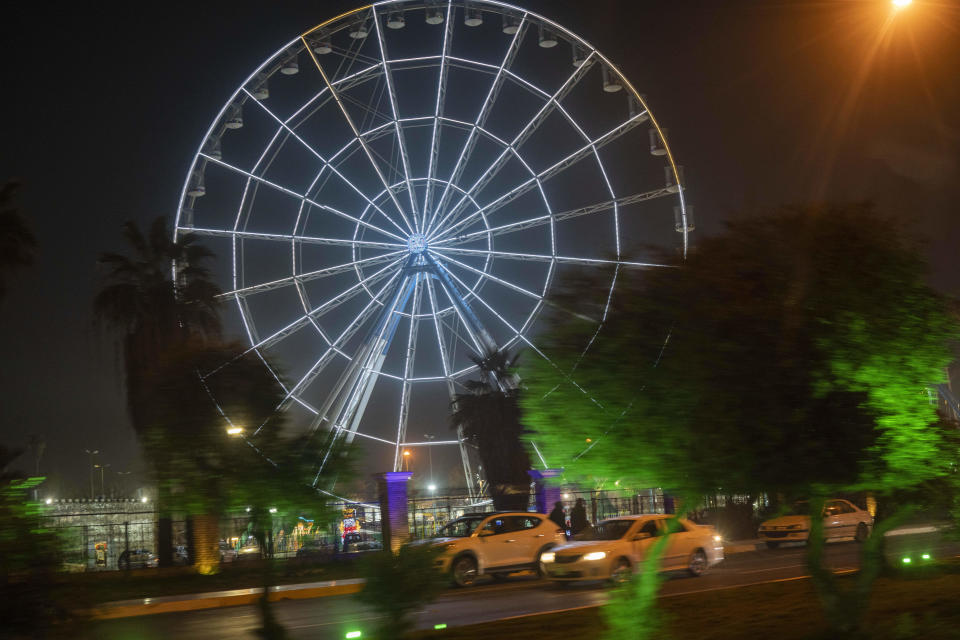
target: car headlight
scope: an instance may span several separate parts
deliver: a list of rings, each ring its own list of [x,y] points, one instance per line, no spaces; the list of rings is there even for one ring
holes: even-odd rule
[[[544,552],[540,557],[541,561],[547,563],[551,563],[555,561],[555,552]]]
[[[591,561],[604,559],[606,557],[606,553],[602,551],[592,552],[584,555],[583,559],[587,561]]]
[[[720,535],[714,535],[713,538],[714,542],[719,543],[722,541],[722,536]]]

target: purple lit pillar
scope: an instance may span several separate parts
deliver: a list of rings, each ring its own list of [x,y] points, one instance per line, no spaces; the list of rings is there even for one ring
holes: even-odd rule
[[[535,500],[537,512],[547,514],[553,509],[554,503],[561,500],[562,491],[560,486],[556,484],[548,483],[548,480],[557,477],[562,473],[562,469],[542,469],[538,470],[529,470],[528,473],[535,484]]]
[[[408,502],[407,497],[408,483],[412,476],[413,472],[386,472],[377,476],[381,517],[381,525],[384,549],[390,549],[395,552],[410,539],[408,516]]]

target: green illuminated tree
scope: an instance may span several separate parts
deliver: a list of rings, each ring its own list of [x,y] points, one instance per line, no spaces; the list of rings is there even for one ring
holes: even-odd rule
[[[719,491],[751,494],[763,491],[822,498],[838,491],[871,490],[882,496],[947,473],[951,461],[944,456],[926,388],[941,380],[950,356],[949,343],[958,333],[942,298],[927,285],[925,264],[899,227],[865,204],[783,208],[773,214],[735,222],[723,235],[705,239],[686,265],[621,275],[608,320],[584,360],[578,359],[593,330],[588,324],[564,318],[542,342],[563,371],[574,371],[568,379],[538,361],[522,373],[528,388],[524,403],[526,422],[550,463],[584,477],[628,479],[640,486],[664,486],[693,495]],[[593,276],[583,273],[555,301],[584,315],[596,315],[604,301],[593,296]],[[839,624],[838,608],[845,605],[825,571],[816,572],[831,623]],[[874,572],[862,572],[860,594],[868,593]],[[819,567],[816,545],[810,545],[810,566]]]

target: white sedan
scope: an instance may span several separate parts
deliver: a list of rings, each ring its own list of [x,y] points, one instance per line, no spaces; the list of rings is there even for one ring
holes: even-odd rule
[[[721,538],[712,526],[698,525],[688,520],[668,515],[634,515],[607,519],[575,536],[573,541],[556,547],[541,556],[543,573],[548,579],[556,581],[597,580],[626,581],[639,568],[652,544],[669,529],[670,533],[662,559],[661,571],[686,570],[695,576],[701,575],[707,568],[716,564],[725,557]]]
[[[824,502],[823,515],[824,539],[852,538],[858,542],[864,542],[869,535],[873,525],[873,518],[869,513],[846,500],[832,499]],[[808,502],[802,501],[794,504],[786,514],[763,522],[759,528],[758,537],[766,542],[767,547],[774,548],[785,542],[805,542],[809,539],[810,521],[810,506]]]

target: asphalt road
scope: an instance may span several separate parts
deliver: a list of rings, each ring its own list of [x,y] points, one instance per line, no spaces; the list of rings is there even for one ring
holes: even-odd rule
[[[557,586],[531,576],[522,575],[499,582],[489,582],[467,589],[449,589],[418,615],[418,627],[429,629],[442,622],[450,627],[485,622],[511,617],[597,605],[606,603],[608,587],[595,583]],[[258,637],[255,631],[261,622],[256,606],[239,606],[210,610],[155,615],[99,622],[86,637],[108,640],[157,640],[169,638],[207,640],[216,638],[245,639]],[[804,546],[733,554],[698,579],[679,574],[670,576],[662,590],[663,597],[741,587],[754,584],[804,577]],[[314,599],[276,602],[272,610],[293,638],[343,639],[348,631],[372,629],[377,616],[347,595]],[[954,556],[960,552],[958,544],[942,542],[938,536],[910,535],[890,539],[888,546],[892,555],[931,553],[935,557]],[[858,545],[850,541],[826,545],[825,563],[836,571],[851,571],[858,567]]]

